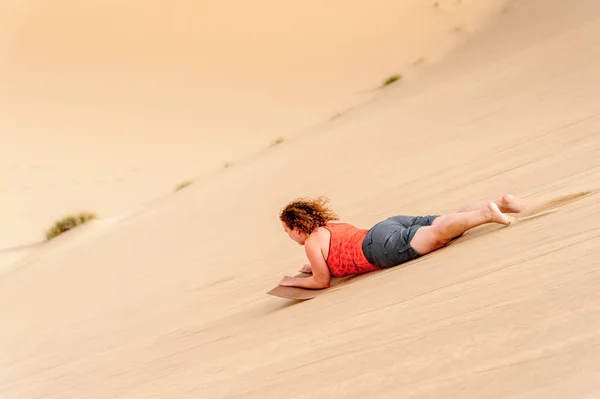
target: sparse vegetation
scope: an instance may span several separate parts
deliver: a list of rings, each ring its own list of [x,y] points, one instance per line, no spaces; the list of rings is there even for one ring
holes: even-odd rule
[[[458,33],[460,33],[464,31],[465,29],[464,25],[458,25],[454,27],[453,32]]]
[[[381,86],[382,88],[392,84],[402,79],[404,77],[400,74],[395,74],[393,75],[392,75],[385,80]]]
[[[90,212],[81,212],[79,213],[67,216],[55,222],[51,228],[46,231],[46,237],[48,241],[67,231],[77,226],[98,218],[95,214]]]
[[[274,146],[279,144],[283,142],[284,140],[284,138],[282,137],[277,137],[271,144],[271,146]]]
[[[433,3],[433,7],[435,8],[439,8],[439,4],[440,5],[438,1],[436,1]]]
[[[228,161],[229,162],[225,162],[224,164],[224,168],[227,168],[233,165],[233,163]]]
[[[180,183],[175,187],[174,191],[176,192],[181,190],[193,184],[193,181],[191,180],[187,180]]]
[[[425,62],[425,57],[421,57],[419,58],[414,61],[413,60],[413,65],[416,66],[421,64]]]
[[[350,107],[341,110],[335,113],[330,119],[330,120],[334,120],[339,118],[349,113],[350,112],[354,109],[354,107]]]
[[[339,111],[335,113],[331,118],[331,120],[334,120],[342,116],[343,114],[343,112]]]

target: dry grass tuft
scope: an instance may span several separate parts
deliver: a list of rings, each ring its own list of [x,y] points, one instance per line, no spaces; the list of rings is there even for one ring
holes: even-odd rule
[[[55,222],[51,228],[46,231],[46,237],[48,241],[71,229],[95,219],[98,217],[93,213],[89,212],[81,212],[71,215],[69,215]]]
[[[389,77],[382,83],[381,88],[388,86],[396,82],[401,80],[404,77],[400,74],[394,74]]]
[[[284,138],[282,137],[278,137],[274,140],[273,141],[270,146],[275,146],[284,142]]]
[[[187,180],[180,183],[175,187],[174,191],[176,192],[181,190],[193,184],[193,181],[191,180]]]

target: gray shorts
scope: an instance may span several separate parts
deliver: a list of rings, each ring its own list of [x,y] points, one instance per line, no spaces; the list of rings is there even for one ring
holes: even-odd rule
[[[411,246],[410,243],[419,228],[426,226],[430,226],[438,216],[432,215],[430,216],[394,216],[376,224],[369,230],[362,244],[362,248],[365,256],[370,263],[380,267],[392,267],[414,259],[420,256]]]

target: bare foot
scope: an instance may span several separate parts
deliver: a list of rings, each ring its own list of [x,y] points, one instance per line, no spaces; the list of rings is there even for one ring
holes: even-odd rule
[[[507,193],[501,199],[499,204],[499,208],[502,212],[507,213],[519,213],[521,212],[531,205],[530,202],[522,198],[514,196],[514,195]]]
[[[511,223],[515,221],[515,218],[504,214],[500,210],[498,206],[495,202],[489,202],[484,210],[486,216],[490,222],[494,222],[506,225],[510,225]]]

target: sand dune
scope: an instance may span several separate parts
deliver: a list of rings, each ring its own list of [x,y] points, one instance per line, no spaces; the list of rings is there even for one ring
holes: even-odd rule
[[[7,0],[0,7],[0,168],[8,172],[0,174],[1,218],[14,228],[0,233],[0,242],[13,246],[37,241],[46,227],[63,214],[84,208],[109,217],[169,193],[182,179],[202,179],[221,170],[226,162],[239,162],[251,154],[268,147],[276,138],[296,135],[374,96],[373,89],[391,74],[402,73],[408,78],[427,65],[435,62],[481,28],[500,8],[503,1],[443,1],[434,9],[433,2],[412,0],[407,2],[378,0],[365,7],[362,1],[307,1],[297,5],[285,5],[279,1],[172,2],[168,7],[160,3],[57,0],[52,2]],[[452,32],[456,26],[464,27],[464,31]],[[421,66],[412,64],[422,58]]]
[[[585,398],[599,395],[600,366],[599,220],[600,152],[600,76],[600,3],[591,0],[559,1],[526,0],[488,5],[499,12],[491,19],[481,18],[482,29],[439,59],[398,84],[369,94],[363,104],[333,120],[319,123],[176,194],[138,208],[100,234],[75,234],[51,251],[22,264],[17,270],[0,276],[0,320],[7,320],[0,329],[2,398],[143,398],[150,397],[181,398],[391,398]],[[497,197],[507,190],[541,204],[538,208],[510,227],[485,227],[432,254],[306,302],[294,303],[264,295],[285,274],[293,274],[304,262],[303,251],[282,232],[277,217],[279,209],[293,197],[326,194],[343,218],[365,228],[391,214],[426,214],[452,212],[468,201]],[[352,102],[355,86],[338,96]],[[298,116],[293,126],[306,126]]]

